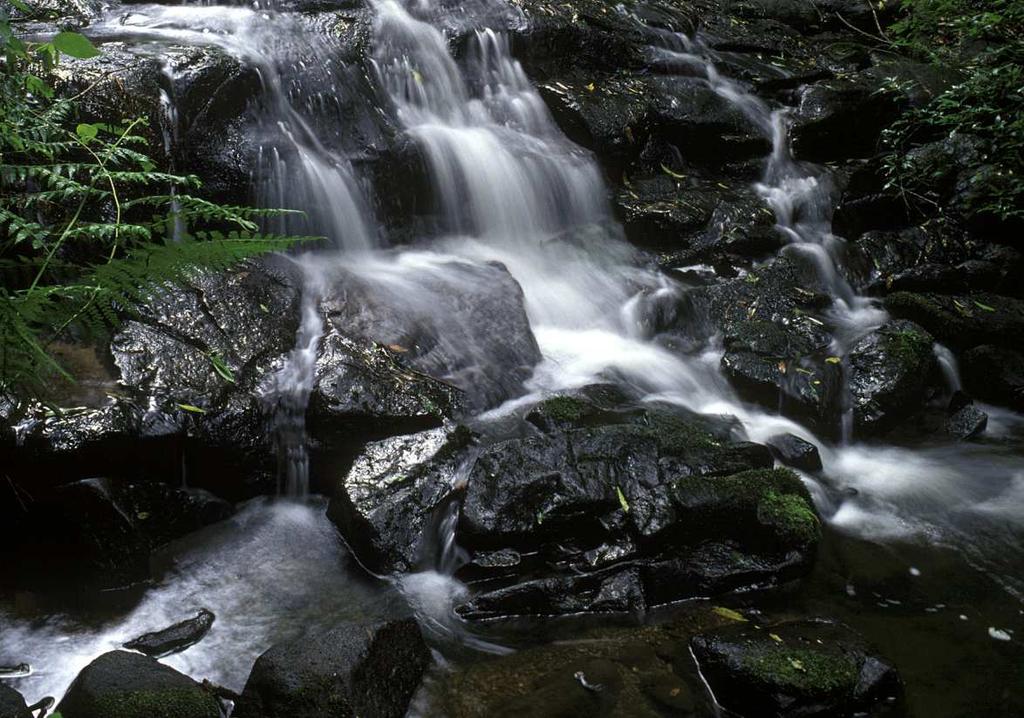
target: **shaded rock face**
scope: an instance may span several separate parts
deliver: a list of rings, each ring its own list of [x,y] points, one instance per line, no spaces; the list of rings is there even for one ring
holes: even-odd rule
[[[0,718],[23,718],[27,713],[27,705],[21,694],[17,691],[0,682]]]
[[[430,655],[414,619],[406,619],[371,625],[343,624],[323,634],[310,634],[290,642],[274,646],[257,659],[234,712],[240,718],[291,718],[295,716],[318,716],[399,718],[405,715],[410,700],[430,660]]]
[[[963,355],[962,367],[965,384],[974,396],[987,401],[1012,408],[1018,411],[1024,411],[1024,354],[1009,348],[987,345],[983,345],[970,350]]]
[[[902,692],[899,677],[891,665],[873,652],[853,631],[840,624],[823,621],[794,621],[767,626],[753,626],[748,623],[738,623],[695,636],[691,642],[695,658],[717,700],[725,707],[742,715],[840,716],[885,714]]]
[[[58,706],[57,711],[67,718],[218,718],[220,714],[219,700],[199,684],[175,670],[143,655],[124,651],[114,651],[102,655],[81,671]]]
[[[5,530],[11,531],[3,543],[10,567],[1,578],[5,584],[59,589],[117,589],[150,576],[149,556],[152,550],[174,539],[231,516],[232,506],[204,491],[175,488],[159,483],[128,483],[103,479],[88,479],[64,485],[30,503]]]
[[[377,572],[405,571],[413,564],[431,517],[459,491],[462,498],[455,539],[471,558],[455,575],[469,583],[475,594],[456,611],[469,618],[590,611],[630,611],[682,598],[710,594],[797,577],[809,567],[818,539],[818,519],[804,487],[792,472],[771,469],[772,459],[767,447],[730,439],[731,423],[655,407],[619,412],[580,397],[556,397],[539,406],[529,418],[543,433],[498,442],[453,455],[455,433],[432,432],[373,446],[339,487],[329,513],[359,558]]]
[[[997,295],[987,292],[978,292],[966,295],[951,295],[932,293],[897,292],[886,298],[886,308],[895,316],[911,320],[921,325],[941,342],[955,349],[962,350],[981,345],[996,345],[1013,349],[1024,345],[1024,300]]]
[[[812,443],[792,434],[781,434],[769,438],[766,443],[781,463],[805,471],[817,471],[822,469],[822,462],[817,447]]]

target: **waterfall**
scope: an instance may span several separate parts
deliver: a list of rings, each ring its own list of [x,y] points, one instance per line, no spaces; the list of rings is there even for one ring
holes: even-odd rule
[[[885,323],[889,316],[875,301],[857,294],[843,275],[841,268],[844,241],[832,233],[831,214],[834,197],[830,177],[819,168],[795,160],[790,151],[787,109],[772,110],[762,99],[720,74],[714,62],[714,53],[700,42],[682,34],[653,28],[646,28],[658,42],[661,62],[679,64],[703,77],[709,88],[739,109],[762,133],[770,142],[771,148],[761,180],[754,187],[775,215],[777,228],[788,244],[783,251],[800,255],[814,268],[820,283],[832,297],[832,306],[823,314],[834,335],[830,353],[841,358],[842,381],[841,412],[841,437],[846,444],[853,439],[852,403],[849,393],[847,353],[856,342]]]

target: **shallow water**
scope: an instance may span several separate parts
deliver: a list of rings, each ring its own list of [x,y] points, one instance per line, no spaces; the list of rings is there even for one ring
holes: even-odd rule
[[[326,500],[291,501],[256,499],[244,504],[235,516],[167,546],[156,560],[165,567],[164,575],[139,597],[137,604],[119,612],[109,606],[89,612],[72,599],[60,610],[51,605],[34,605],[27,596],[4,597],[0,603],[0,665],[31,664],[32,675],[9,682],[31,702],[48,695],[59,699],[79,670],[96,657],[140,635],[194,616],[199,607],[211,610],[217,617],[209,633],[197,645],[161,661],[200,680],[205,679],[240,692],[256,657],[274,643],[298,636],[304,629],[328,628],[346,620],[357,621],[407,612],[402,601],[390,586],[365,575],[353,562],[325,513]]]

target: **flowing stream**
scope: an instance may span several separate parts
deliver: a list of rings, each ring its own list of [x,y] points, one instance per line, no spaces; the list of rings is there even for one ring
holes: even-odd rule
[[[476,362],[474,330],[452,322],[437,294],[438,278],[457,283],[457,263],[501,262],[522,287],[528,317],[543,358],[526,384],[526,394],[491,408],[477,420],[497,419],[553,393],[613,378],[635,396],[678,404],[702,413],[735,415],[753,442],[788,431],[820,446],[824,476],[804,478],[838,541],[941,547],[978,572],[963,584],[996,580],[1006,592],[976,611],[1019,622],[1024,552],[1019,541],[1024,520],[1024,470],[1008,439],[1024,437],[1024,418],[989,406],[989,442],[903,447],[861,443],[846,411],[839,444],[830,443],[796,423],[739,401],[718,369],[722,350],[713,342],[685,356],[656,341],[648,327],[660,303],[688,289],[652,266],[626,242],[611,213],[602,174],[592,155],[564,137],[500,31],[486,27],[488,18],[514,11],[495,0],[456,11],[432,6],[429,0],[373,0],[372,76],[384,113],[423,152],[439,220],[413,247],[389,248],[373,214],[373,189],[356,171],[338,139],[343,88],[356,81],[350,68],[332,56],[331,40],[293,13],[210,5],[116,7],[93,31],[97,36],[139,43],[217,46],[258,71],[264,98],[259,109],[260,153],[254,172],[255,195],[263,206],[288,207],[306,214],[283,218],[273,229],[327,236],[331,249],[297,257],[307,279],[295,349],[267,392],[282,462],[283,494],[300,499],[309,493],[304,417],[324,322],[320,305],[326,279],[335,268],[377,286],[402,310],[401,300],[451,330],[452,347]],[[29,661],[41,669],[15,685],[31,698],[60,693],[86,661],[132,635],[179,619],[182,606],[206,606],[219,615],[210,637],[167,662],[189,673],[240,689],[252,659],[273,641],[314,620],[324,623],[353,611],[382,612],[379,599],[395,590],[354,581],[340,543],[322,537],[332,529],[316,502],[248,503],[235,518],[178,547],[175,568],[125,616],[113,621],[13,621],[4,632],[0,657]],[[687,68],[744,113],[772,144],[757,191],[774,213],[786,248],[814,265],[833,302],[820,318],[832,329],[836,356],[887,320],[884,310],[852,289],[841,271],[841,241],[830,232],[831,181],[823,169],[794,161],[789,151],[786,109],[775,109],[717,71],[713,54],[697,39],[648,28],[652,46],[667,63]],[[408,577],[397,587],[437,633],[457,634],[448,609],[460,588],[448,578],[459,558],[451,515],[437,526],[439,547],[436,569]],[[454,17],[475,29],[458,61],[443,30]],[[951,390],[960,388],[955,359],[941,346],[936,349]],[[979,642],[990,625],[971,625]],[[499,650],[481,640],[480,650]]]

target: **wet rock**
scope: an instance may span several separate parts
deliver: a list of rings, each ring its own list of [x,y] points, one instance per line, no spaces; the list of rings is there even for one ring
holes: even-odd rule
[[[348,544],[367,568],[375,573],[408,572],[414,570],[423,555],[421,543],[434,515],[456,490],[462,461],[460,452],[469,445],[470,435],[465,428],[443,427],[415,434],[400,436],[369,444],[337,487],[328,507],[328,516],[337,526]]]
[[[678,178],[663,171],[658,175],[634,177],[616,194],[615,204],[628,238],[633,244],[660,251],[662,264],[676,266],[701,259],[717,259],[724,255],[754,257],[770,253],[778,248],[781,239],[774,226],[774,215],[750,188],[724,189],[717,182],[688,172],[678,173]]]
[[[430,654],[415,620],[410,618],[369,625],[346,623],[324,633],[309,633],[293,641],[275,645],[257,659],[236,708],[237,718],[290,718],[300,715],[397,718],[405,715],[410,700],[430,660]]]
[[[27,705],[22,695],[14,689],[0,682],[0,718],[28,718]]]
[[[781,463],[808,472],[818,471],[822,469],[822,463],[817,447],[812,443],[792,434],[787,433],[774,436],[768,439],[766,443]]]
[[[201,609],[195,617],[180,622],[161,630],[144,634],[124,644],[124,647],[157,658],[180,652],[200,641],[211,628],[215,619],[215,615],[207,609]]]
[[[983,400],[1024,412],[1024,354],[1013,349],[989,345],[983,345],[966,352],[962,358],[962,371],[965,384],[972,394]]]
[[[475,592],[457,610],[464,617],[478,619],[515,615],[638,610],[648,605],[797,577],[805,570],[817,544],[818,521],[801,482],[788,471],[771,471],[772,456],[766,447],[732,439],[732,422],[649,405],[616,410],[598,402],[602,392],[596,387],[587,393],[548,399],[526,415],[529,422],[543,431],[468,449],[451,442],[452,433],[430,432],[373,444],[358,461],[331,504],[330,515],[359,558],[376,572],[408,571],[422,555],[420,542],[450,503],[462,494],[456,537],[471,559],[456,575],[469,583]]]
[[[926,399],[926,391],[936,363],[932,348],[933,338],[917,324],[903,320],[896,320],[888,323],[855,344],[848,353],[848,377],[855,432],[861,435],[885,431],[921,407]]]
[[[885,306],[894,316],[909,319],[919,324],[943,344],[955,349],[967,349],[984,344],[1002,346],[1013,349],[1024,345],[1024,300],[979,291],[966,295],[942,295],[934,293],[896,292],[886,299]]]
[[[865,712],[871,716],[898,696],[901,690],[899,678],[891,664],[875,654],[856,633],[840,624],[822,621],[794,621],[765,627],[742,623],[726,626],[694,637],[691,644],[702,673],[722,706],[744,715],[769,715],[834,716]]]
[[[39,494],[17,518],[10,543],[4,548],[12,555],[11,568],[2,578],[13,585],[63,589],[102,589],[117,588],[149,578],[149,553],[157,547],[211,523],[227,518],[234,511],[230,505],[204,492],[146,483],[127,483],[105,479],[88,479],[61,486],[49,494]]]
[[[792,146],[796,157],[818,162],[876,155],[881,132],[897,117],[898,107],[894,94],[879,88],[880,78],[874,71],[816,83],[803,89],[791,130]]]
[[[329,323],[349,336],[360,337],[392,349],[404,363],[427,375],[448,381],[464,391],[473,409],[487,409],[523,392],[522,384],[541,357],[525,311],[522,290],[502,264],[443,260],[411,268],[396,266],[382,267],[363,278],[358,271],[344,271],[332,281],[338,289],[323,302]]]
[[[983,433],[987,425],[988,415],[983,411],[972,405],[968,405],[961,408],[950,416],[945,427],[948,434],[959,440],[964,440],[973,438]]]
[[[57,711],[66,718],[220,718],[220,707],[217,698],[192,679],[149,657],[125,651],[113,651],[101,655],[81,671],[58,706]]]
[[[831,350],[831,337],[823,323],[814,316],[830,305],[831,299],[821,290],[814,271],[789,257],[783,257],[736,279],[693,292],[690,296],[698,315],[704,317],[708,332],[720,331],[725,351],[722,361],[722,371],[744,398],[808,423],[825,432],[836,432],[840,420],[841,369]]]

